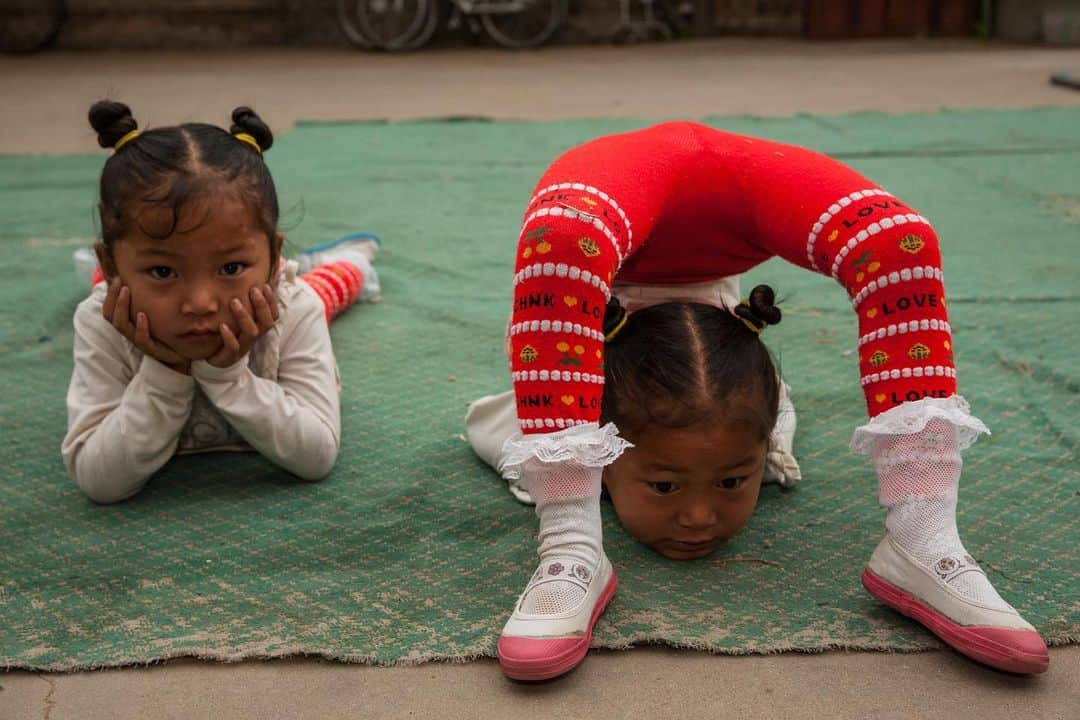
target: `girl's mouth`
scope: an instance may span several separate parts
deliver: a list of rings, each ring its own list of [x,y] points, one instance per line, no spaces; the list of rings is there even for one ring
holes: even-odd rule
[[[718,538],[710,540],[689,542],[674,540],[670,540],[663,544],[662,554],[674,559],[681,559],[686,560],[702,558],[709,555],[714,552],[719,542]]]
[[[218,332],[210,329],[199,329],[186,332],[180,335],[181,338],[188,340],[203,340],[218,336]]]
[[[717,543],[716,538],[699,541],[685,541],[673,540],[669,543],[672,547],[680,551],[691,552],[711,547]]]

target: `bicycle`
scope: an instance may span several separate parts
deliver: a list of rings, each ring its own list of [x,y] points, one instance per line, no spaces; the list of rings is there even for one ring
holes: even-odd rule
[[[618,0],[619,10],[619,19],[608,36],[614,44],[624,44],[648,41],[654,39],[669,40],[689,34],[694,8],[690,0],[635,0],[640,7],[640,11],[635,13],[632,7],[634,0]]]
[[[339,24],[348,40],[360,48],[396,52],[415,50],[429,43],[439,26],[441,0],[337,0],[337,13]],[[448,26],[455,29],[465,21],[474,32],[482,30],[500,46],[512,49],[522,49],[538,46],[549,40],[564,22],[568,11],[567,0],[450,0],[451,10]]]

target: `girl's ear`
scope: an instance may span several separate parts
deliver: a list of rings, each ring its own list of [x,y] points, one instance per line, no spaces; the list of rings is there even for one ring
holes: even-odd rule
[[[97,242],[94,246],[94,250],[99,264],[107,281],[111,281],[118,274],[112,254],[108,247],[103,242]]]

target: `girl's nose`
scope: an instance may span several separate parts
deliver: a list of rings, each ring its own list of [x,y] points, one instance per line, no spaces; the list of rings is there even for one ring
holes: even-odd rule
[[[710,504],[703,502],[692,502],[681,508],[676,521],[681,527],[692,530],[702,530],[714,527],[718,521],[718,516]]]
[[[206,315],[217,313],[220,307],[219,301],[216,294],[208,284],[193,285],[189,290],[183,303],[182,312],[187,314]]]

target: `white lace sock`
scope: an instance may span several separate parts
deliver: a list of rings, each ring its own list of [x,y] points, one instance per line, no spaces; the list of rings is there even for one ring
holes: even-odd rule
[[[929,420],[924,429],[913,434],[880,436],[874,443],[872,455],[878,474],[880,503],[887,508],[886,527],[898,545],[925,567],[937,573],[949,587],[970,599],[992,606],[1008,607],[965,549],[958,534],[956,514],[959,481],[962,463],[954,426],[947,420],[936,418]]]
[[[600,507],[602,468],[581,466],[572,461],[549,463],[531,460],[522,467],[522,483],[536,503],[536,512],[539,518],[539,554],[541,561],[534,580],[544,576],[544,571],[553,564],[583,564],[591,577],[597,571],[602,551],[602,527]],[[538,585],[527,593],[520,606],[521,611],[531,614],[556,614],[572,609],[581,603],[586,591],[570,581],[557,580]],[[548,571],[547,576],[560,574]]]

